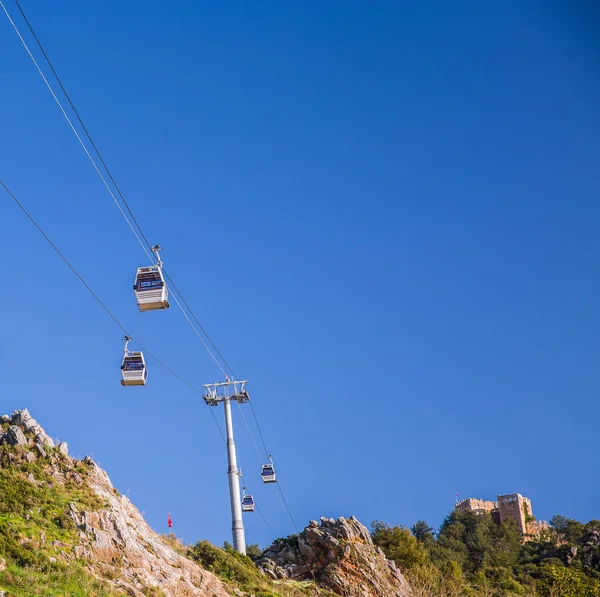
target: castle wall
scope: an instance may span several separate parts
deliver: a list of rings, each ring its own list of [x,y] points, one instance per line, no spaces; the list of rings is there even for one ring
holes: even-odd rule
[[[496,502],[491,501],[487,501],[475,498],[465,498],[456,504],[456,510],[465,510],[472,511],[476,513],[481,514],[485,512],[491,512],[497,508]]]
[[[527,536],[527,540],[535,539],[539,538],[541,532],[550,528],[549,524],[545,521],[531,521],[526,524]]]

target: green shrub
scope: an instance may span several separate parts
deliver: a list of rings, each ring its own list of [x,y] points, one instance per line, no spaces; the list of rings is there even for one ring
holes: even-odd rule
[[[245,585],[255,582],[259,582],[262,578],[259,572],[252,562],[250,558],[232,550],[224,550],[217,547],[206,541],[201,541],[189,550],[189,554],[195,560],[204,568],[212,572],[223,580],[240,583]]]

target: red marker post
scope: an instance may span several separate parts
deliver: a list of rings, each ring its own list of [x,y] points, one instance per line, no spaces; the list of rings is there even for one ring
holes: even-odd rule
[[[168,518],[167,522],[170,534],[172,534],[172,519],[170,513],[168,513]]]

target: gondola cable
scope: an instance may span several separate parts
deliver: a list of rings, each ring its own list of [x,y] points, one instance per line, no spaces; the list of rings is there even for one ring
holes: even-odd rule
[[[130,221],[117,200],[108,183],[104,177],[77,131],[40,67],[6,8],[1,0],[0,4],[8,19],[39,73],[62,113],[86,154],[105,186],[139,243],[151,262],[153,262],[153,258],[144,245]]]
[[[20,4],[18,0],[14,0],[29,30],[36,42],[61,89],[71,108],[92,146],[102,165],[136,226],[147,246],[151,249],[151,245],[145,235],[142,229],[129,206],[97,147],[94,142],[84,123],[54,67],[49,57],[46,53],[41,43]]]

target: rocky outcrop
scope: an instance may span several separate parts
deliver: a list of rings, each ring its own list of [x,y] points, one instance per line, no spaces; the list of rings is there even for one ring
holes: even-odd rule
[[[82,462],[68,456],[68,446],[64,441],[54,448],[54,442],[25,408],[1,417],[0,442],[18,447],[9,456],[9,461],[29,463],[37,460],[43,462],[54,486],[58,487],[73,483],[94,493],[105,507],[94,511],[81,511],[72,502],[66,514],[78,528],[78,542],[71,544],[54,541],[52,545],[60,552],[58,558],[66,562],[81,561],[90,573],[109,582],[132,597],[143,597],[158,590],[167,597],[231,597],[219,579],[190,560],[176,552],[153,531],[130,501],[115,490],[107,474],[88,456]],[[41,485],[30,473],[28,480],[34,484]],[[45,543],[45,533],[39,542]]]
[[[136,597],[143,597],[145,587],[157,587],[172,597],[195,596],[226,597],[227,593],[218,579],[169,547],[149,526],[127,497],[118,494],[113,487],[107,474],[91,458],[87,457],[84,461],[90,471],[88,480],[96,494],[107,501],[107,508],[99,512],[80,512],[72,506],[68,514],[80,530],[81,544],[74,554],[79,558],[93,563],[98,572],[104,572],[112,567],[114,560],[121,561],[118,585],[126,588],[129,594]]]
[[[319,586],[340,595],[347,597],[406,597],[411,595],[411,589],[393,561],[388,560],[380,549],[374,546],[367,528],[354,517],[347,519],[340,517],[337,521],[333,519],[321,518],[321,524],[313,521],[298,535],[275,541],[264,553],[258,564],[267,575],[275,579],[315,580]]]
[[[583,537],[580,542],[581,544],[581,560],[584,565],[589,568],[600,568],[600,531],[596,530],[592,530]]]
[[[9,425],[8,429],[0,428],[0,446],[4,443],[11,445],[23,445],[27,444],[30,446],[37,444],[48,447],[54,447],[54,442],[45,432],[36,420],[32,417],[27,409],[23,409],[14,411],[11,416],[5,414],[0,417],[0,424]]]
[[[26,445],[27,441],[23,432],[19,427],[15,425],[11,425],[8,429],[6,436],[6,443],[13,446]]]

